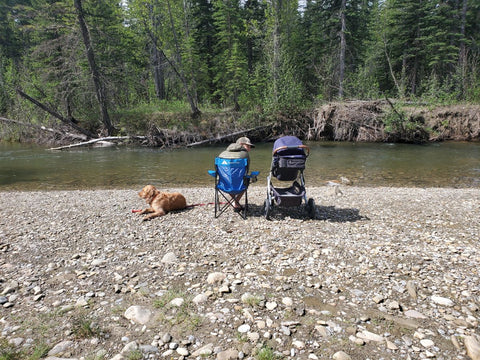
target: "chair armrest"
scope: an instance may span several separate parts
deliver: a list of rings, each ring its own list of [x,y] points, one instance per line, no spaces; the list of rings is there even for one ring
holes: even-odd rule
[[[208,170],[208,174],[213,177],[216,177],[216,171],[214,170]]]

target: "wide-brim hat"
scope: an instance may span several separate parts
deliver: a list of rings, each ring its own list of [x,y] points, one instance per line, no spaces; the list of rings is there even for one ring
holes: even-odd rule
[[[248,145],[252,147],[255,147],[255,145],[251,143],[250,139],[247,137],[239,137],[241,138],[237,139],[236,143],[239,144],[244,145],[242,144]]]

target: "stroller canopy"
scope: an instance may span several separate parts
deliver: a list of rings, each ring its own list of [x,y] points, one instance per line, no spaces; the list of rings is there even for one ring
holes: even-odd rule
[[[285,136],[276,140],[273,147],[273,154],[282,156],[287,155],[305,155],[305,149],[309,150],[308,147],[304,145],[301,140],[294,136]]]

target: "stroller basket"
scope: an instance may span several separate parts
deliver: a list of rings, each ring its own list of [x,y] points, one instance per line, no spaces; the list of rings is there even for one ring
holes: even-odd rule
[[[305,195],[305,187],[302,186],[295,181],[291,187],[285,188],[273,188],[273,190],[275,201],[278,206],[288,207],[292,207],[301,205],[303,198]]]

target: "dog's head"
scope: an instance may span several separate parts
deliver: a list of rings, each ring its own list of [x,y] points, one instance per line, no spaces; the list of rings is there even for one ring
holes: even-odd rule
[[[146,185],[138,194],[141,198],[145,199],[148,204],[152,204],[151,203],[156,196],[161,192],[154,187],[156,186],[150,185]]]

